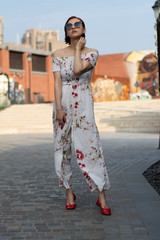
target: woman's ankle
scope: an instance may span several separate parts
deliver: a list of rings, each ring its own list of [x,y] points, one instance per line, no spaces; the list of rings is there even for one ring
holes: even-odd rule
[[[70,189],[66,189],[67,202],[70,204],[73,204],[75,202],[74,199],[73,192],[71,188]]]
[[[104,190],[102,191],[98,190],[98,194],[100,198],[103,197],[105,197],[105,191]]]
[[[66,194],[68,195],[73,194],[73,192],[71,188],[67,189],[66,190]]]
[[[106,200],[105,191],[99,191],[98,189],[98,195],[100,203],[102,200],[102,202],[106,202]]]

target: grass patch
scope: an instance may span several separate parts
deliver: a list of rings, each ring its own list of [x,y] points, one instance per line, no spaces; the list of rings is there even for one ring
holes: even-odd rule
[[[6,107],[1,107],[0,105],[0,110],[6,109],[4,108]]]

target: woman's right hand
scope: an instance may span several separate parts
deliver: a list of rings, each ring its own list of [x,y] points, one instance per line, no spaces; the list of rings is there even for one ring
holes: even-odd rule
[[[63,109],[59,109],[61,110],[56,110],[56,120],[58,120],[60,124],[64,125],[65,121],[66,121],[65,112],[64,113]]]

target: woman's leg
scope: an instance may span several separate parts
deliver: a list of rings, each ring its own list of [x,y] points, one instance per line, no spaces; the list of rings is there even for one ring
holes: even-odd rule
[[[80,120],[78,124],[74,126],[73,127],[74,145],[77,162],[82,172],[85,177],[88,184],[92,193],[94,191],[98,188],[101,193],[103,190],[110,189],[110,183],[105,163],[102,148],[100,141],[99,134],[96,125],[85,121],[85,117],[84,116],[83,121]]]
[[[71,188],[67,189],[66,189],[67,203],[68,204],[74,204],[75,203],[72,190]]]
[[[97,188],[98,192],[99,200],[101,204],[102,208],[109,208],[109,207],[106,201],[105,191],[99,191]]]
[[[72,175],[71,166],[71,155],[72,157],[71,149],[71,145],[72,141],[71,136],[71,121],[70,119],[66,119],[66,121],[64,125],[62,126],[56,119],[55,113],[53,113],[54,136],[54,149],[55,169],[57,176],[58,174],[59,182],[59,186],[63,186],[66,190],[67,189],[71,188],[71,179]]]
[[[105,190],[110,188],[110,184],[108,175],[105,164],[102,148],[101,144],[98,130],[95,122],[94,111],[94,107],[92,93],[91,89],[89,84],[82,84],[77,86],[76,91],[77,96],[75,99],[75,108],[73,116],[73,135],[75,152],[78,164],[89,185],[91,191],[96,191],[97,187],[101,191]]]

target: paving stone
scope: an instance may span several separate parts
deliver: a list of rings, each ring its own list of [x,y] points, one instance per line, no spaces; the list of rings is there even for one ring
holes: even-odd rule
[[[121,240],[134,240],[136,239],[132,236],[121,236]]]
[[[31,236],[31,231],[28,231],[24,232],[20,232],[16,233],[16,237],[18,238],[18,237],[22,239],[24,239]]]
[[[124,168],[129,169],[137,164],[141,161],[139,156],[142,151],[144,152],[143,159],[148,155],[153,156],[155,153],[153,149],[157,140],[154,136],[139,134],[134,135],[120,134],[101,134],[105,158],[111,182],[112,189],[106,192],[107,200],[112,210],[112,216],[105,216],[101,214],[100,209],[96,206],[97,192],[91,193],[85,180],[78,168],[74,153],[72,162],[73,174],[72,180],[73,184],[73,189],[77,197],[77,208],[73,211],[69,211],[65,209],[66,196],[63,188],[59,188],[57,178],[54,167],[53,150],[53,142],[52,135],[48,134],[26,134],[22,135],[5,135],[0,141],[6,146],[5,151],[0,151],[1,155],[0,164],[0,187],[1,191],[0,206],[1,215],[0,216],[0,240],[23,240],[36,240],[40,239],[47,240],[52,239],[59,240],[81,240],[86,239],[105,240],[160,240],[155,238],[151,238],[149,230],[142,217],[132,196],[125,183],[122,175]],[[149,144],[153,148],[149,149],[145,142],[146,136],[153,141]]]
[[[10,240],[10,237],[5,237],[1,236],[1,240]]]

